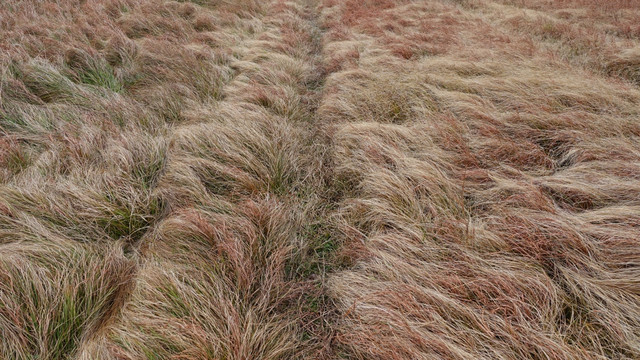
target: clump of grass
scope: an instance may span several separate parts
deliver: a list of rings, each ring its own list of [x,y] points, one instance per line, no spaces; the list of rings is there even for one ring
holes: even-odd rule
[[[116,251],[105,249],[104,254],[97,254],[69,244],[64,247],[54,247],[43,244],[33,244],[20,247],[8,247],[3,254],[0,271],[4,281],[0,287],[0,295],[2,299],[0,323],[0,327],[3,339],[0,350],[3,357],[18,359],[45,358],[56,359],[67,358],[76,355],[81,342],[108,321],[113,312],[113,306],[117,306],[118,299],[131,281],[134,267],[132,263]]]
[[[18,109],[19,106],[13,105],[7,105],[5,110],[0,110],[0,123],[3,130],[12,132],[13,133],[40,134],[49,132],[55,128],[55,124],[51,118],[51,114],[44,111],[40,111],[33,109],[34,111],[27,111],[32,109]]]
[[[71,80],[63,75],[49,63],[39,60],[33,61],[19,70],[16,75],[25,85],[30,91],[46,103],[53,102],[67,102],[71,103],[80,102],[87,100]]]
[[[126,207],[116,207],[112,209],[106,214],[98,220],[98,225],[104,228],[106,233],[112,238],[116,240],[127,238],[134,242],[140,239],[148,229],[152,223],[153,215],[160,212],[160,205],[156,199],[151,199],[148,210],[152,215],[140,214],[135,211],[137,210]]]
[[[142,275],[143,282],[126,310],[123,325],[115,329],[113,336],[126,352],[134,356],[147,356],[152,353],[159,358],[186,354],[208,358],[231,357],[254,357],[277,358],[289,356],[298,352],[293,331],[296,327],[292,319],[285,317],[286,309],[280,307],[290,293],[297,291],[294,283],[286,281],[282,276],[285,261],[292,251],[293,224],[288,217],[294,215],[277,202],[267,201],[261,203],[244,203],[242,212],[226,215],[207,212],[186,212],[161,224],[157,234],[162,240],[150,249],[157,259],[172,258],[170,262],[150,265]],[[150,333],[156,333],[155,337],[142,344],[129,340]],[[178,328],[161,325],[165,322],[181,324]],[[209,298],[208,302],[200,302],[200,298]],[[160,322],[149,322],[157,318]]]
[[[3,148],[0,157],[0,162],[4,164],[9,171],[14,175],[20,172],[29,166],[33,162],[31,149],[28,146],[11,144],[7,148]]]
[[[318,110],[328,118],[348,119],[355,121],[363,120],[384,123],[402,123],[414,121],[438,109],[437,100],[431,89],[416,82],[411,81],[409,77],[403,79],[404,75],[388,73],[368,74],[346,72],[342,74],[337,74],[328,79],[328,84],[344,91],[352,92],[358,96],[358,100],[350,104],[342,102],[337,93],[333,97],[333,101],[327,101]]]
[[[640,85],[640,53],[637,51],[628,51],[624,53],[617,59],[612,60],[605,65],[606,71],[610,74],[616,75],[626,79],[636,84]]]

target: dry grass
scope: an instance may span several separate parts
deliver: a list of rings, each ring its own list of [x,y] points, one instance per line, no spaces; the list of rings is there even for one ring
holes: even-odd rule
[[[634,359],[640,357],[640,105],[637,16],[640,9],[633,1],[444,0],[430,1],[255,1],[64,0],[47,3],[5,0],[0,9],[0,359],[121,359]]]
[[[623,0],[617,1],[602,1],[580,0],[548,2],[544,1],[519,1],[501,0],[487,7],[490,13],[489,18],[503,26],[531,36],[533,41],[543,44],[559,58],[598,73],[617,77],[638,83],[638,57],[637,50],[640,46],[640,26],[637,21],[640,11],[634,1]]]
[[[322,227],[323,193],[322,162],[313,156],[324,148],[313,143],[317,32],[311,20],[313,7],[304,3],[219,2],[97,1],[78,6],[71,1],[45,5],[11,2],[2,4],[3,32],[4,61],[1,90],[2,162],[2,303],[0,310],[2,341],[0,357],[15,359],[143,359],[296,358],[328,352],[319,341],[328,331],[319,316],[325,309],[319,273],[325,262],[319,252],[328,240],[313,230]]]
[[[328,33],[338,30],[340,35],[326,40],[325,58],[333,73],[328,76],[319,114],[332,135],[336,182],[343,186],[344,197],[336,214],[345,253],[356,257],[355,264],[330,276],[329,290],[340,311],[336,340],[345,358],[407,359],[428,358],[467,359],[537,359],[636,358],[640,355],[638,276],[638,177],[640,92],[635,87],[564,62],[531,34],[505,33],[510,27],[492,25],[502,8],[491,2],[382,4],[376,21],[367,19],[344,26],[336,20],[354,11],[348,4],[326,1],[322,12]],[[384,41],[390,32],[407,35],[422,22],[443,23],[441,36],[432,36],[425,42],[441,51],[407,56],[396,51],[397,41]],[[360,49],[357,59],[334,68],[332,60],[351,49]],[[616,74],[633,73],[633,69],[617,61]]]

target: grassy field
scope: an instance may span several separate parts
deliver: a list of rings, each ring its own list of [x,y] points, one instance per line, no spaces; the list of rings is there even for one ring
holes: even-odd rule
[[[381,359],[640,359],[640,3],[634,0],[82,0],[8,0],[0,2],[0,360]]]

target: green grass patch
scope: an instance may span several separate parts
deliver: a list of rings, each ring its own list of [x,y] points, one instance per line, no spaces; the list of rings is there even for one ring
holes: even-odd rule
[[[97,66],[91,67],[82,73],[80,75],[80,80],[82,83],[101,87],[105,88],[117,93],[121,92],[124,88],[123,84],[115,75],[109,64],[104,63]]]

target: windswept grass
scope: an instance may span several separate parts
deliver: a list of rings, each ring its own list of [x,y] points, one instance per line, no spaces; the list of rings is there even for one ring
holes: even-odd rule
[[[0,5],[0,359],[117,359],[640,359],[640,250],[640,104],[637,15],[640,7],[632,1],[446,0],[423,1],[385,0],[199,1],[116,0],[29,2],[14,0]]]
[[[635,358],[640,356],[638,324],[637,252],[629,242],[637,237],[637,207],[638,121],[640,93],[633,85],[608,78],[615,70],[601,71],[595,66],[576,67],[551,53],[540,38],[530,42],[530,33],[505,32],[508,28],[499,23],[504,9],[492,2],[439,2],[362,4],[375,7],[375,20],[358,16],[346,24],[338,20],[354,12],[352,4],[325,0],[322,13],[330,38],[325,46],[329,74],[319,113],[332,135],[332,160],[336,183],[343,187],[343,199],[334,214],[340,231],[341,253],[349,254],[355,263],[329,277],[328,289],[341,314],[337,322],[336,346],[346,358],[369,359],[445,358],[450,359],[576,359]],[[451,32],[425,40],[439,52],[408,56],[397,51],[398,41],[387,42],[388,30],[406,37],[421,22],[447,24],[434,32]],[[359,48],[356,60],[333,66],[333,58]],[[549,39],[556,39],[555,27],[548,26]],[[633,68],[621,65],[618,75]],[[591,54],[599,49],[586,45]]]
[[[306,85],[316,79],[315,30],[310,20],[313,9],[309,4],[267,4],[260,2],[173,2],[108,0],[89,4],[67,2],[39,5],[14,2],[0,4],[2,18],[22,19],[3,22],[1,46],[8,50],[0,80],[0,97],[2,184],[0,191],[2,266],[0,329],[2,336],[0,358],[22,359],[119,358],[128,359],[209,358],[269,358],[312,357],[325,351],[315,336],[328,331],[320,325],[309,326],[325,308],[307,306],[310,297],[323,297],[319,282],[300,269],[321,264],[313,243],[306,240],[307,223],[316,221],[323,210],[319,198],[324,193],[319,161],[311,155],[323,147],[312,143],[314,90]],[[286,88],[286,99],[259,100],[260,95]]]
[[[111,247],[101,249],[98,253],[72,243],[51,245],[22,243],[15,245],[5,245],[1,262],[2,282],[0,293],[2,299],[0,325],[2,336],[2,354],[8,358],[21,359],[41,358],[54,359],[63,359],[75,356],[80,343],[93,336],[98,329],[111,321],[115,311],[130,288],[134,266],[133,262],[125,258],[118,249]]]

